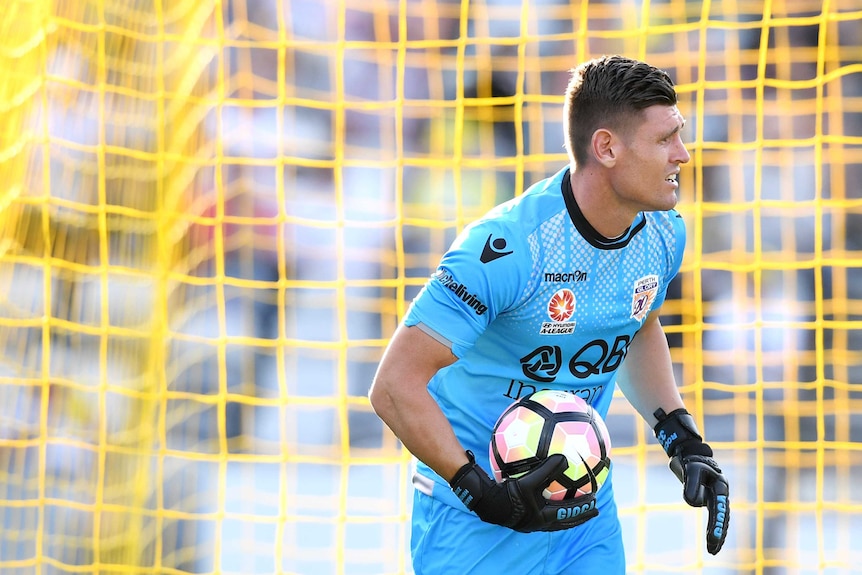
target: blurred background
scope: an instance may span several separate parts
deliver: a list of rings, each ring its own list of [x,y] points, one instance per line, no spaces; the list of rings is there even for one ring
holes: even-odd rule
[[[563,166],[562,95],[572,67],[589,58],[613,52],[645,60],[670,72],[678,87],[692,161],[681,173],[681,210],[690,232],[686,260],[663,309],[680,387],[731,481],[733,513],[729,538],[720,556],[705,553],[703,512],[686,507],[659,445],[622,397],[615,398],[608,419],[630,573],[862,573],[862,495],[853,483],[862,466],[862,7],[858,0],[689,1],[407,0],[4,0],[0,24],[0,574],[276,574],[409,574],[410,456],[372,414],[365,395],[387,339],[444,250],[468,221]]]

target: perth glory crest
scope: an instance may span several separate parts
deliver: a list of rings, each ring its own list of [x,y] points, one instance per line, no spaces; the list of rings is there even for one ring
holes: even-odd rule
[[[649,275],[636,280],[633,290],[631,317],[639,321],[643,320],[649,312],[657,295],[659,284],[657,275]]]

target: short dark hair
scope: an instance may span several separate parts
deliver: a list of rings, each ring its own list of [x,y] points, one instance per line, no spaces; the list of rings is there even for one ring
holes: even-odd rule
[[[673,82],[666,72],[640,61],[616,55],[600,57],[583,63],[571,71],[571,78],[566,90],[564,112],[566,148],[577,165],[588,162],[588,150],[593,133],[603,127],[624,131],[631,127],[644,109],[657,104],[672,106],[677,104],[677,96]]]

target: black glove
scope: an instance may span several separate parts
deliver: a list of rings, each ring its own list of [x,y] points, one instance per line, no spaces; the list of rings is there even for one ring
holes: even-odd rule
[[[552,531],[567,529],[581,524],[598,515],[593,494],[562,501],[550,501],[544,498],[543,491],[554,479],[561,475],[568,465],[565,456],[558,454],[551,455],[533,470],[515,479],[509,479],[497,484],[476,462],[472,452],[466,451],[470,462],[458,470],[450,482],[452,489],[466,507],[477,514],[483,521],[508,527],[519,532]]]
[[[683,495],[685,502],[694,507],[707,506],[709,516],[706,533],[707,549],[713,556],[719,552],[726,538],[730,516],[729,491],[728,482],[714,459],[711,447],[703,441],[692,416],[685,409],[679,408],[666,415],[663,409],[658,409],[654,414],[658,420],[654,430],[657,438],[670,458],[669,467],[683,484]]]

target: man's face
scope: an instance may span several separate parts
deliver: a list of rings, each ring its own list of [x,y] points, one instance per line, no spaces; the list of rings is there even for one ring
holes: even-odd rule
[[[685,120],[676,106],[655,105],[643,110],[643,121],[625,137],[621,156],[614,170],[614,188],[621,202],[630,204],[639,211],[667,211],[677,204],[678,176],[681,164],[689,162],[690,156],[681,138],[681,131],[685,124]]]

